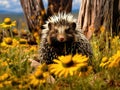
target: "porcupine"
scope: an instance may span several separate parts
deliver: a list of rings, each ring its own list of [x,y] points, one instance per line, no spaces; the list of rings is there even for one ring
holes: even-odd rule
[[[58,56],[71,54],[73,55],[77,53],[91,57],[92,55],[92,50],[91,46],[89,42],[84,35],[85,34],[82,34],[80,30],[76,30],[76,19],[74,19],[72,14],[68,13],[70,14],[63,13],[59,13],[56,15],[52,15],[54,16],[49,17],[48,21],[45,22],[47,23],[43,25],[44,27],[43,31],[42,29],[42,34],[40,46],[40,63],[45,63],[49,64],[53,63],[53,59],[57,59],[58,57]]]

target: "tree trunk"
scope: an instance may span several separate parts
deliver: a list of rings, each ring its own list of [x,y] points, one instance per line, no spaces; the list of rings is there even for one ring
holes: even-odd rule
[[[85,34],[88,39],[90,39],[94,31],[95,34],[99,34],[101,26],[105,27],[105,31],[106,30],[112,33],[118,34],[120,31],[120,0],[82,0],[80,9],[78,19],[78,28],[80,28]]]
[[[20,0],[23,10],[25,15],[29,30],[31,31],[29,32],[32,32],[39,31],[37,32],[41,31],[41,27],[46,19],[46,14],[43,4],[42,0]]]
[[[68,13],[71,12],[72,8],[72,0],[48,0],[48,4],[47,15],[48,17],[53,15],[54,14],[58,13],[59,12],[64,12]]]
[[[31,31],[29,32],[33,32],[37,31],[41,32],[42,25],[44,24],[46,19],[50,16],[59,12],[63,12],[63,11],[67,13],[70,12],[71,12],[72,8],[72,0],[48,0],[48,4],[47,15],[46,14],[42,0],[20,0],[21,2],[22,7],[25,15],[26,17],[27,22],[29,30]]]

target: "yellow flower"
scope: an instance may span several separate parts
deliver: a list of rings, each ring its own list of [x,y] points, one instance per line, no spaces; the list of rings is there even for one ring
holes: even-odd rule
[[[48,64],[47,66],[44,62],[43,64],[41,64],[36,68],[36,72],[37,71],[47,72],[48,74]]]
[[[83,77],[88,76],[92,70],[92,66],[85,66],[81,68],[79,73],[78,76]]]
[[[9,25],[10,23],[11,25],[11,19],[9,18],[5,18],[4,21],[4,23]]]
[[[18,35],[18,30],[17,29],[13,29],[12,31],[14,35]]]
[[[1,76],[0,77],[0,81],[3,81],[9,78],[10,75],[6,73]]]
[[[31,46],[30,49],[30,51],[37,51],[38,50],[36,46]]]
[[[19,31],[22,31],[20,32],[22,36],[27,36],[27,31],[23,29]]]
[[[37,72],[36,70],[34,74],[30,76],[30,85],[32,85],[34,87],[38,86],[46,82],[48,77],[49,77],[49,73],[48,72],[44,72],[40,70],[37,70]]]
[[[3,84],[5,86],[11,85],[12,81],[4,81]]]
[[[105,29],[104,25],[103,27],[102,25],[100,28],[101,33],[104,33]]]
[[[118,43],[119,39],[119,36],[115,36],[112,40],[112,42],[113,44]]]
[[[22,39],[22,37],[19,41],[20,44],[27,44],[27,40],[26,39]]]
[[[11,45],[13,41],[12,42],[12,38],[8,37],[6,38],[4,38],[5,43],[9,45]]]
[[[1,24],[0,25],[2,28],[10,28],[14,26],[16,26],[16,21],[11,21],[11,19],[9,18],[5,18],[3,23]]]
[[[115,36],[112,40],[113,43],[117,43],[119,39],[119,36]]]
[[[43,10],[41,12],[42,16],[44,16],[46,12],[47,11]]]
[[[14,76],[12,78],[12,83],[11,81],[12,86],[15,86],[20,84],[21,82],[22,81],[18,78]]]
[[[16,85],[18,89],[18,90],[20,89],[20,90],[28,89],[29,88],[29,78],[28,78],[28,75],[24,75],[24,76],[22,76],[22,78],[14,80],[17,85]],[[19,82],[16,82],[19,81]],[[17,78],[15,77],[15,78]],[[13,80],[12,80],[13,81]],[[13,83],[14,83],[14,82]]]
[[[13,39],[12,47],[13,46],[14,47],[18,45],[20,43],[15,39]]]
[[[95,30],[95,28],[92,24],[90,27],[89,25],[89,31],[90,29],[93,33]]]
[[[39,39],[40,39],[38,32],[34,32],[34,34],[33,35],[36,40],[37,43],[39,43]]]
[[[81,55],[77,54],[72,57],[72,55],[60,56],[59,55],[58,59],[54,59],[53,62],[54,60],[54,64],[51,64],[48,66],[51,73],[54,73],[56,76],[61,77],[62,76],[67,77],[68,75],[73,76],[74,73],[77,69],[78,71],[78,68],[82,67],[87,65],[87,60],[89,59],[85,56],[83,56]]]
[[[36,38],[36,37],[40,37],[39,36],[38,32],[34,32],[33,36]]]
[[[1,63],[2,68],[3,67],[8,66],[8,63],[5,61]]]
[[[73,61],[77,63],[77,62],[84,63],[82,62],[87,62],[88,61],[88,57],[84,56],[80,55],[82,54],[77,54],[75,55],[74,55],[72,59],[73,59]]]
[[[8,45],[4,42],[2,42],[1,45],[1,47],[6,47]]]
[[[118,50],[117,53],[108,58],[107,57],[103,57],[102,61],[100,65],[100,67],[110,68],[115,67],[119,67],[120,65],[120,50]]]
[[[33,85],[31,86],[35,87],[47,82],[47,80],[49,77],[50,76],[48,70],[47,69],[47,65],[46,64],[42,64],[37,67],[35,72],[33,72],[35,73],[30,76],[30,85]]]
[[[102,60],[103,63],[108,61],[108,58],[107,57],[103,57]]]
[[[100,67],[105,67],[105,69],[110,62],[108,58],[107,57],[103,57],[101,63],[100,62]]]
[[[28,84],[22,85],[24,84],[19,84],[18,87],[20,90],[24,89],[28,89],[29,87],[29,85]]]
[[[112,56],[109,60],[111,62],[108,66],[108,68],[115,67],[119,67],[120,65],[120,51],[116,51],[118,52]]]
[[[1,44],[2,47],[14,47],[18,45],[20,43],[15,39],[13,39],[9,37],[5,37],[7,38],[4,38],[3,42]]]

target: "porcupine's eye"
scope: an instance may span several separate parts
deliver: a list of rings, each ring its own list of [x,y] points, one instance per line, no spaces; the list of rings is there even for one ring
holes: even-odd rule
[[[56,33],[58,33],[58,30],[56,29],[53,31]]]
[[[65,33],[70,33],[70,28],[69,28],[65,30]]]
[[[71,23],[71,29],[75,30],[76,26],[76,23],[72,22],[74,23]]]

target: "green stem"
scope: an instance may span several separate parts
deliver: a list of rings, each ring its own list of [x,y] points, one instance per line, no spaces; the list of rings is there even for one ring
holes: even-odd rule
[[[13,38],[13,34],[11,30],[12,29],[9,29],[11,37]]]

